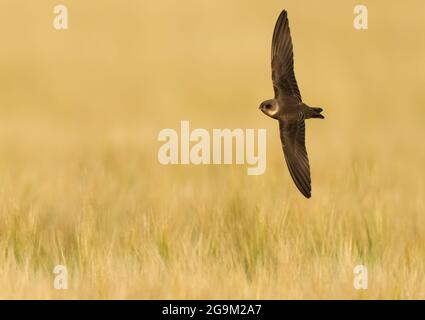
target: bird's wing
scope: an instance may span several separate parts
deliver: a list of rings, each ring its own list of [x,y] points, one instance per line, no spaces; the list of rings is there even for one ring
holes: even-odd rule
[[[301,113],[298,119],[294,119],[289,121],[285,121],[279,120],[280,137],[285,158],[291,176],[297,187],[305,197],[310,198],[311,196],[311,184],[310,169],[308,157],[305,144],[305,123],[303,114]]]
[[[272,42],[272,51],[271,55],[272,63],[272,78],[276,98],[282,95],[292,96],[293,97],[300,101],[302,100],[295,76],[294,69],[293,48],[288,20],[286,10],[283,10],[278,19],[274,30]]]

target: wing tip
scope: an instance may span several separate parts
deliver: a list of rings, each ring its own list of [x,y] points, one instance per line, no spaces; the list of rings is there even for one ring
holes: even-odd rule
[[[279,15],[278,19],[276,20],[279,21],[283,21],[287,20],[287,13],[286,9],[283,9]]]
[[[300,184],[298,180],[296,183],[295,183],[297,188],[305,198],[310,199],[312,195],[311,192],[311,184],[305,185]],[[293,181],[295,182],[295,180]]]
[[[292,163],[285,156],[285,160],[286,160],[290,175],[295,185],[299,191],[304,197],[308,199],[311,198],[311,181],[309,176],[307,181],[303,181],[300,177],[300,172],[298,171],[294,168]]]
[[[311,197],[311,191],[304,193],[303,191],[302,194],[303,194],[305,198],[310,199]]]

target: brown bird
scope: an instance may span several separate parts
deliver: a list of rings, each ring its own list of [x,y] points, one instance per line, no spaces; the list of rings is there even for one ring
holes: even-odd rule
[[[267,100],[261,103],[260,110],[268,116],[279,121],[280,138],[286,162],[291,176],[297,187],[305,197],[311,198],[311,182],[309,161],[305,144],[305,119],[314,118],[325,119],[321,113],[323,109],[309,106],[303,103],[294,72],[293,47],[290,32],[289,24],[286,10],[283,10],[278,19],[273,33],[271,59],[272,73],[272,78],[275,96],[274,99]]]

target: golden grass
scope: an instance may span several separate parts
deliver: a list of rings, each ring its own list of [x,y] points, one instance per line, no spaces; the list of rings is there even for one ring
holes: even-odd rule
[[[63,1],[70,8],[70,31],[56,32],[51,26],[54,1],[11,1],[0,3],[0,35],[2,39],[0,89],[0,298],[297,298],[383,299],[402,298],[425,298],[425,188],[424,107],[425,54],[423,13],[424,5],[420,0],[396,6],[385,1],[364,1],[370,8],[370,29],[361,33],[352,28],[354,2],[346,1],[272,1],[268,4],[246,1],[213,2],[209,1]],[[284,6],[288,10],[293,33],[298,80],[306,103],[324,106],[326,120],[307,122],[307,141],[313,175],[313,199],[305,200],[294,187],[284,163],[275,123],[256,110],[260,102],[272,95],[269,67],[269,42],[276,17]],[[192,128],[268,128],[268,167],[264,176],[248,177],[244,166],[162,166],[157,162],[158,132],[165,127],[179,128],[180,120],[190,120]],[[59,292],[53,288],[53,267],[64,263],[69,269],[69,290]],[[364,263],[369,269],[369,289],[360,291],[353,289],[353,267]]]

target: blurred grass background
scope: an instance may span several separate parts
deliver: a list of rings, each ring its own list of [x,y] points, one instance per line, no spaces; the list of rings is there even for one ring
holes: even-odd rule
[[[425,45],[424,1],[414,0],[396,4],[381,0],[361,2],[369,8],[369,30],[356,32],[353,27],[355,1],[239,1],[61,0],[69,8],[69,31],[58,31],[52,28],[54,1],[0,0],[0,266],[0,298],[333,298],[348,299],[397,298],[425,298],[424,147],[425,94],[423,90]],[[292,183],[283,160],[276,123],[258,112],[258,104],[273,95],[270,77],[270,41],[275,21],[283,8],[288,10],[294,45],[296,74],[305,103],[324,107],[326,120],[307,122],[307,142],[312,170],[313,198],[305,201]],[[162,166],[157,162],[158,132],[164,128],[179,128],[180,120],[190,120],[192,128],[268,128],[267,172],[262,176],[247,176],[245,166]],[[53,267],[64,263],[69,269],[69,290],[59,291],[53,289]],[[353,267],[364,263],[369,269],[369,290],[358,291],[353,288]]]

